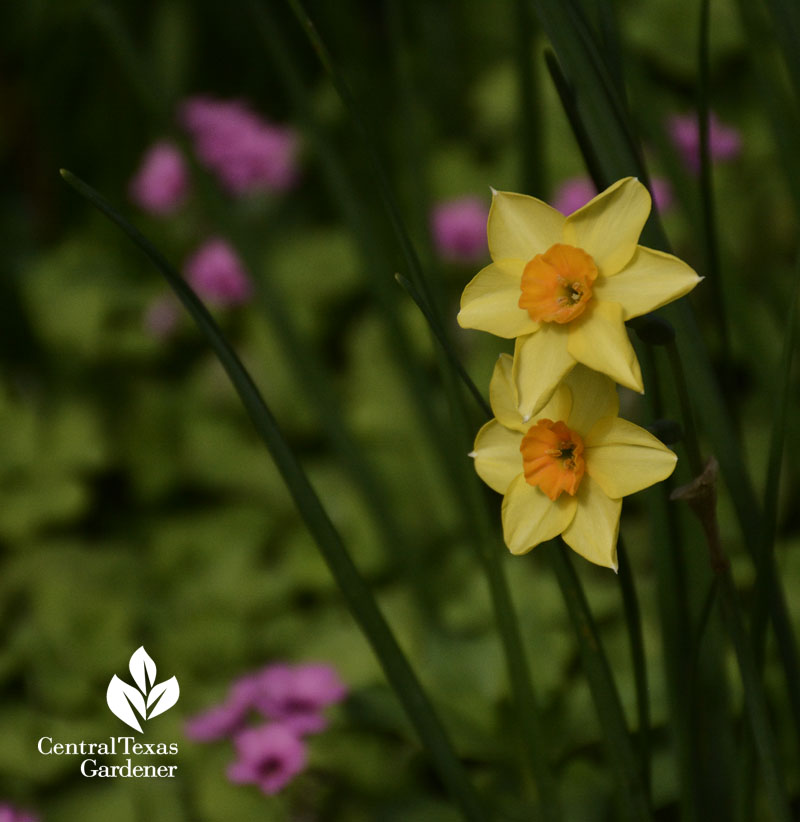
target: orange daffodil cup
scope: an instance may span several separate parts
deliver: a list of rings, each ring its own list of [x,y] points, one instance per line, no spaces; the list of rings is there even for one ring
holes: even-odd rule
[[[688,293],[701,280],[692,268],[674,256],[636,244],[650,211],[651,199],[647,189],[634,178],[623,178],[568,217],[533,196],[494,191],[488,222],[488,243],[493,262],[477,274],[464,291],[457,320],[462,327],[482,330],[506,338],[516,338],[512,375],[516,407],[525,419],[530,419],[549,399],[559,382],[579,363],[609,376],[613,381],[639,392],[644,391],[639,364],[624,325],[625,321],[654,310]]]
[[[612,379],[581,365],[574,367],[535,416],[526,421],[516,406],[512,358],[503,353],[496,364],[490,387],[490,400],[495,417],[479,430],[472,454],[477,473],[491,488],[503,495],[502,522],[505,542],[513,554],[524,554],[540,543],[560,535],[571,548],[591,562],[617,570],[617,539],[622,498],[670,476],[678,458],[656,438],[635,424],[618,417],[618,395]]]
[[[652,204],[646,188],[632,177],[615,183],[568,217],[540,200],[520,194],[495,192],[488,220],[488,239],[492,262],[467,285],[462,297],[459,324],[516,340],[514,356],[500,355],[490,384],[490,401],[495,417],[479,430],[472,454],[478,475],[503,496],[502,521],[505,542],[512,553],[521,554],[558,535],[576,552],[595,564],[617,569],[617,541],[622,498],[669,477],[678,458],[649,432],[619,417],[615,382],[642,393],[644,389],[639,364],[625,328],[626,321],[654,310],[686,294],[701,280],[693,269],[675,257],[637,244]]]

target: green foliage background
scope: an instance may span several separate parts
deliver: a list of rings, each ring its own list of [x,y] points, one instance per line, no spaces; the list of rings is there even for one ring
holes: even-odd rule
[[[184,140],[173,120],[178,102],[194,92],[245,98],[271,120],[299,124],[298,113],[245,3],[30,1],[0,11],[3,74],[0,317],[0,797],[36,810],[47,822],[118,820],[448,820],[457,818],[243,412],[221,369],[187,319],[166,342],[147,335],[141,320],[148,303],[166,290],[144,258],[59,181],[58,167],[72,169],[118,204],[145,148],[162,135]],[[234,238],[262,292],[251,305],[218,316],[256,379],[437,705],[480,788],[498,794],[507,819],[535,819],[527,789],[521,784],[503,664],[481,569],[464,541],[463,518],[398,366],[396,342],[369,282],[378,275],[395,290],[396,314],[424,380],[426,406],[444,432],[452,428],[424,320],[391,276],[405,265],[378,208],[370,174],[334,93],[286,7],[271,0],[263,4],[300,68],[315,126],[350,175],[343,189],[327,188],[321,158],[306,137],[301,185],[289,193],[231,202],[197,166],[191,202],[174,218],[155,220],[126,205],[126,213],[178,265],[204,236],[217,232]],[[476,269],[440,264],[426,233],[430,201],[521,187],[514,5],[463,1],[385,3],[308,3],[363,108],[431,277],[440,283],[452,331],[460,291]],[[763,478],[797,223],[736,3],[719,0],[712,14],[712,100],[716,112],[743,132],[743,156],[715,170],[726,306],[734,329],[730,351],[723,351],[708,287],[692,296],[733,405],[753,476]],[[182,721],[222,698],[231,680],[272,660],[333,663],[353,691],[324,734],[310,740],[311,766],[278,798],[226,782],[229,746],[192,744],[182,735]],[[616,819],[600,732],[557,585],[535,551],[524,558],[505,558],[569,820]],[[618,3],[631,105],[654,169],[672,180],[677,202],[664,219],[677,253],[703,272],[696,183],[671,152],[663,126],[667,114],[695,109],[695,5],[687,0]],[[125,732],[105,707],[105,685],[140,644],[182,688],[181,701],[147,734],[181,742],[180,769],[176,783],[81,778],[74,758],[39,756],[38,737],[97,740]],[[626,501],[622,525],[643,610],[654,728],[654,803],[662,819],[676,819],[677,775],[669,749],[647,493]],[[326,407],[311,402],[297,377],[302,364],[269,320],[271,310],[287,317],[324,373],[331,398],[384,487],[398,536],[388,545],[325,435]],[[582,161],[540,58],[546,41],[537,33],[538,138],[544,140],[537,196],[549,198],[557,182],[583,171]],[[635,691],[617,578],[583,563],[581,569],[631,724],[635,725]],[[784,467],[778,553],[790,607],[798,595],[798,467],[790,458]],[[710,577],[703,541],[678,511],[686,534],[687,604],[696,618]],[[478,386],[486,386],[501,340],[461,331],[456,340]],[[349,197],[363,203],[374,217],[368,229],[382,255],[365,264],[339,210]],[[722,498],[722,530],[745,601],[753,580],[727,498]],[[742,697],[715,619],[705,640],[722,658],[720,704],[738,706]],[[719,793],[732,777],[736,727],[719,740]],[[800,760],[785,727],[776,722],[796,797]],[[779,674],[771,662],[765,680],[776,717],[786,712]],[[625,395],[626,417],[649,424],[639,399]],[[466,451],[453,435],[445,442],[453,460],[467,464]],[[800,448],[800,430],[794,418],[787,429],[789,454]],[[682,458],[675,481],[690,479]],[[413,97],[402,100],[404,71]]]

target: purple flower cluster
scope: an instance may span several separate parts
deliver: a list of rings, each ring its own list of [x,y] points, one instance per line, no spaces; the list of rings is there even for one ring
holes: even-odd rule
[[[667,128],[671,139],[689,170],[696,174],[700,169],[700,137],[698,120],[695,114],[673,115],[667,120]],[[741,136],[737,130],[722,123],[712,111],[709,116],[709,154],[712,162],[728,161],[738,156],[741,150]]]
[[[39,817],[29,812],[16,808],[9,803],[0,803],[0,822],[39,822]]]
[[[270,124],[240,101],[227,101],[199,96],[185,101],[180,108],[178,118],[180,123],[192,139],[195,152],[202,163],[214,173],[225,188],[234,196],[260,190],[287,190],[297,181],[296,159],[298,148],[297,134],[291,129]]]
[[[432,235],[437,252],[444,260],[465,264],[477,262],[488,256],[486,233],[488,208],[479,197],[467,196],[439,203],[434,207],[430,219]]]
[[[212,237],[200,245],[186,260],[183,267],[184,277],[201,299],[218,308],[225,308],[244,304],[252,298],[254,291],[253,283],[242,262],[231,245],[222,238]],[[156,339],[165,340],[174,332],[180,317],[179,305],[171,294],[164,294],[154,299],[146,309],[143,322],[145,330]]]
[[[253,285],[240,259],[229,243],[218,237],[212,237],[203,243],[187,260],[184,265],[184,276],[200,297],[219,307],[233,306],[247,302],[253,295]]]
[[[189,189],[189,177],[186,162],[178,147],[166,140],[155,143],[145,154],[138,170],[129,184],[129,195],[132,201],[144,211],[160,216],[171,214],[183,204]]]
[[[215,176],[231,195],[239,196],[258,191],[285,191],[298,180],[297,160],[298,138],[295,130],[269,123],[244,103],[198,96],[186,99],[178,109],[178,122],[189,136],[196,156]],[[185,157],[175,143],[163,140],[154,144],[144,155],[139,167],[130,182],[128,192],[132,201],[143,210],[156,216],[172,215],[185,203],[190,188],[189,171]],[[236,252],[224,239],[212,237],[198,247],[185,263],[184,276],[201,298],[218,307],[228,307],[246,303],[253,295],[253,284]],[[144,315],[144,327],[153,337],[165,339],[175,330],[179,316],[176,301],[162,296],[152,302]]]
[[[334,669],[324,664],[295,665],[277,663],[236,680],[222,703],[187,721],[185,728],[186,735],[195,741],[208,742],[231,737],[238,757],[228,768],[228,777],[232,782],[257,784],[267,795],[277,793],[295,776],[306,767],[307,749],[303,736],[324,730],[328,723],[322,711],[328,706],[343,701],[348,691]],[[252,714],[268,721],[254,727],[247,725]]]
[[[238,196],[257,191],[286,191],[298,180],[297,158],[299,143],[297,132],[290,128],[271,124],[240,101],[228,101],[198,96],[183,101],[178,112],[178,122],[190,137],[194,151],[199,161],[211,171],[230,194]],[[161,140],[148,149],[129,185],[129,196],[134,203],[149,213],[159,216],[173,213],[185,202],[189,187],[189,173],[186,161],[179,148],[173,142]]]

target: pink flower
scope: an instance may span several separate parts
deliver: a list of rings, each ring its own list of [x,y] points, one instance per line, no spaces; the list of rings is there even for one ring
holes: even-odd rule
[[[488,214],[488,209],[480,198],[468,196],[440,203],[434,207],[431,216],[431,228],[436,249],[443,259],[454,262],[473,263],[487,256],[488,252],[486,237],[486,229]]]
[[[184,729],[187,737],[196,741],[209,742],[233,735],[241,730],[250,712],[255,706],[258,683],[258,675],[250,675],[237,680],[232,686],[224,702],[188,720]]]
[[[298,147],[298,139],[295,130],[270,124],[240,101],[224,101],[206,97],[192,97],[183,103],[179,111],[179,121],[192,138],[197,157],[211,170],[230,193],[238,195],[260,190],[286,190],[296,182],[298,176],[296,158]]]
[[[16,808],[9,803],[0,803],[0,822],[39,822],[39,817],[31,813]]]
[[[180,312],[179,306],[173,296],[168,293],[153,300],[146,309],[143,321],[144,328],[153,337],[163,340],[168,338],[174,331],[179,320]]]
[[[344,699],[348,690],[332,666],[319,663],[296,665],[276,663],[234,681],[224,702],[186,721],[185,732],[190,739],[207,742],[238,734],[243,729],[250,713],[256,711],[266,718],[274,721],[298,735],[321,732],[328,724],[321,710]]]
[[[189,739],[200,742],[209,742],[224,738],[240,730],[247,715],[249,707],[242,708],[224,703],[210,709],[187,720],[184,727],[184,732]]]
[[[667,121],[667,128],[672,141],[680,153],[685,164],[693,173],[698,173],[700,166],[700,146],[699,125],[696,115],[671,115]],[[741,151],[741,138],[737,129],[722,124],[713,112],[709,116],[709,150],[712,163],[734,159]]]
[[[291,729],[276,723],[245,730],[236,736],[234,742],[238,758],[228,768],[227,774],[230,781],[239,784],[257,784],[265,794],[276,794],[295,776],[305,768],[307,758],[306,745]]]
[[[129,195],[132,201],[145,211],[157,215],[165,215],[173,212],[184,202],[188,189],[188,174],[183,156],[178,148],[170,142],[162,141],[155,144],[145,153],[138,170],[129,184]]]
[[[200,297],[220,307],[237,305],[248,301],[253,296],[253,285],[239,258],[233,249],[224,239],[214,237],[205,242],[184,264],[184,274],[188,282]]]
[[[294,666],[283,664],[276,664],[266,667],[259,677],[255,706],[268,718],[277,721],[299,734],[316,733],[326,728],[327,722],[321,711],[324,707],[344,700],[348,690],[334,669],[325,664],[310,664]]]
[[[552,201],[552,206],[565,215],[571,214],[590,201],[599,192],[589,177],[581,176],[565,179],[557,188]],[[662,178],[653,178],[651,186],[651,192],[655,205],[659,211],[664,212],[671,206],[673,198],[670,184]]]

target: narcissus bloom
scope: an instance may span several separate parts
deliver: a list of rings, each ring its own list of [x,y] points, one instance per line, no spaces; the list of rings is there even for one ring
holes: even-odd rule
[[[462,327],[480,329],[505,338],[516,338],[513,374],[517,407],[525,418],[531,417],[548,401],[558,383],[578,362],[603,373],[622,385],[643,393],[639,364],[625,328],[625,321],[654,310],[689,292],[701,279],[692,268],[674,256],[636,244],[650,211],[651,201],[646,188],[633,177],[620,180],[567,217],[544,202],[530,196],[496,191],[488,219],[488,243],[493,262],[477,274],[464,290],[458,321]]]
[[[479,430],[472,454],[478,475],[492,488],[504,496],[502,507],[503,538],[512,554],[524,554],[542,542],[559,535],[577,553],[596,564],[617,570],[617,540],[622,499],[671,475],[678,458],[657,439],[637,425],[618,417],[618,397],[614,383],[606,376],[579,365],[570,372],[536,416],[526,422],[516,407],[511,356],[503,354],[496,364],[490,387],[490,400],[495,417]]]

